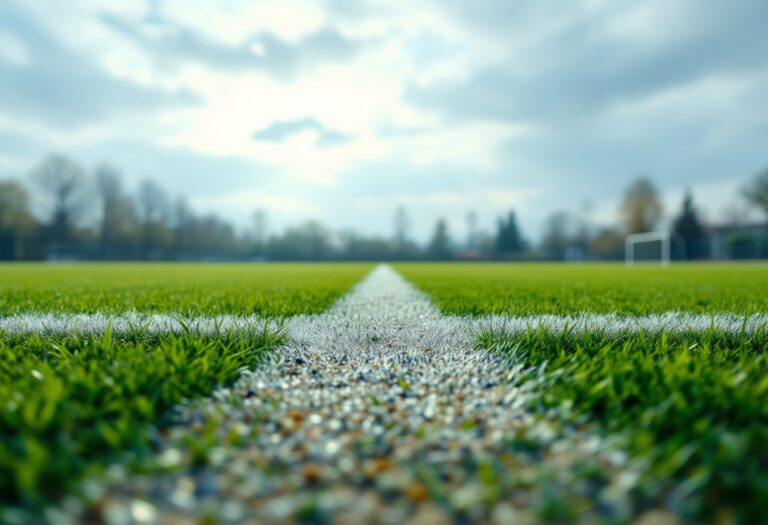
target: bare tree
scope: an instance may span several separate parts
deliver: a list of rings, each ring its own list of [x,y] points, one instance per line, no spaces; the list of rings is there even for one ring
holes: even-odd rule
[[[663,210],[655,188],[647,177],[640,177],[631,184],[627,190],[620,210],[625,228],[625,233],[630,234],[652,231],[658,224],[662,218]]]
[[[401,251],[403,250],[408,240],[410,225],[410,221],[406,210],[404,206],[400,206],[395,210],[394,221],[394,238],[396,246],[396,250]]]
[[[142,224],[146,224],[156,222],[164,222],[167,217],[169,204],[168,203],[168,197],[165,190],[151,180],[145,179],[138,188],[137,197],[137,202],[139,210],[139,214]]]
[[[477,224],[478,218],[477,214],[475,210],[468,210],[465,217],[467,226],[467,247],[469,250],[473,250],[477,249]]]
[[[592,235],[592,221],[593,205],[589,200],[585,200],[582,204],[576,217],[576,231],[573,239],[576,244],[586,251],[588,249],[589,241]]]
[[[255,210],[252,216],[252,230],[253,242],[255,246],[257,255],[263,255],[265,247],[268,222],[267,215],[263,209]]]
[[[624,254],[624,236],[622,232],[611,227],[605,227],[598,229],[590,239],[588,248],[591,255],[603,259],[614,260],[623,258]]]
[[[743,195],[751,205],[759,209],[768,217],[768,167],[757,174],[749,185],[745,187],[742,193]]]
[[[72,228],[77,220],[85,213],[89,196],[87,178],[85,172],[76,162],[61,154],[50,154],[33,171],[31,175],[49,201],[51,208],[51,215],[50,222],[52,237],[55,241],[66,241],[70,236]]]
[[[123,190],[119,172],[114,167],[104,164],[96,168],[95,177],[95,185],[101,206],[101,215],[100,234],[102,246],[105,250],[113,243],[116,235],[116,231],[119,227],[119,215],[118,211],[122,197]]]
[[[174,243],[175,249],[179,251],[188,251],[193,248],[194,243],[193,234],[195,219],[195,215],[183,197],[178,197],[173,204],[172,215],[172,223]]]
[[[572,218],[567,212],[561,211],[553,212],[547,219],[544,228],[544,233],[541,244],[542,250],[546,253],[548,257],[561,260],[565,258],[567,248],[572,242],[573,237],[571,232]]]
[[[169,214],[169,200],[165,191],[153,181],[146,179],[139,186],[137,194],[137,203],[141,225],[142,248],[146,257],[147,250],[167,241],[170,243],[172,235],[166,224]]]

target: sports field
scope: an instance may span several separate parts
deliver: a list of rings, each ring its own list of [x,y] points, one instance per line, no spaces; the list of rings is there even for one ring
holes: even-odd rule
[[[768,265],[674,265],[670,268],[605,264],[406,264],[379,267],[361,264],[97,264],[0,265],[0,521],[34,522],[44,518],[122,517],[137,523],[187,520],[327,523],[343,518],[362,523],[440,520],[444,522],[647,523],[675,520],[752,524],[768,511],[768,309]]]
[[[768,311],[768,267],[763,264],[679,264],[664,268],[649,264],[632,267],[614,263],[576,264],[454,264],[397,264],[394,268],[431,296],[444,313],[458,315],[508,314],[513,315],[551,314],[612,313],[623,315],[641,315],[673,311],[711,314],[724,313],[747,314]]]
[[[18,263],[3,266],[0,275],[0,316],[24,312],[73,313],[121,313],[129,311],[211,316],[219,314],[281,316],[322,312],[372,268],[371,264],[339,264],[301,263],[258,265],[250,264],[183,264],[153,263],[59,264],[55,265]]]

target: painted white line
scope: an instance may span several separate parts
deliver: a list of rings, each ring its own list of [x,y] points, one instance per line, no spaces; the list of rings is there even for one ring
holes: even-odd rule
[[[421,521],[418,508],[428,496],[425,492],[409,496],[409,487],[422,487],[418,472],[426,468],[445,489],[445,499],[475,521],[490,522],[490,510],[483,501],[481,465],[506,465],[497,472],[500,497],[534,507],[541,500],[540,483],[520,484],[520,480],[542,480],[551,494],[572,494],[584,482],[575,474],[585,469],[600,472],[612,497],[601,497],[601,512],[610,507],[610,515],[623,516],[639,471],[613,442],[589,427],[576,426],[530,409],[529,402],[539,383],[525,377],[522,365],[511,366],[504,357],[473,348],[474,331],[485,329],[520,331],[540,325],[559,331],[573,326],[636,330],[663,326],[673,329],[708,327],[717,323],[731,330],[739,317],[670,315],[627,320],[608,316],[566,318],[543,316],[527,318],[493,317],[476,319],[442,316],[429,299],[387,266],[380,266],[324,314],[286,319],[287,345],[269,354],[273,364],[245,373],[233,386],[179,407],[177,425],[167,430],[160,456],[175,458],[177,471],[147,479],[128,478],[114,490],[116,502],[128,505],[137,499],[158,508],[159,523],[197,516],[202,508],[225,509],[225,503],[236,505],[239,521],[291,523],[298,509],[320,504],[331,522],[343,514],[350,523]],[[218,463],[196,472],[182,461],[189,444],[199,439],[200,423],[209,418],[216,421]],[[204,496],[187,491],[179,496],[179,486],[205,486]],[[242,447],[228,447],[231,436],[247,436]],[[373,492],[386,498],[382,504],[368,505]],[[521,452],[509,447],[515,440],[523,440]],[[598,522],[598,515],[584,515],[584,522]],[[366,479],[366,472],[374,472],[374,479]]]
[[[102,334],[110,325],[114,334],[124,334],[142,331],[150,334],[179,333],[187,332],[212,335],[229,331],[243,331],[268,325],[275,328],[279,325],[278,321],[256,316],[221,316],[209,317],[205,316],[193,317],[169,314],[150,314],[134,312],[128,312],[116,315],[102,314],[85,314],[25,313],[0,318],[0,332],[13,334],[61,335],[78,334],[87,335]]]
[[[488,330],[518,334],[540,329],[550,333],[571,333],[596,332],[611,335],[703,332],[713,328],[730,334],[753,333],[768,329],[768,314],[739,315],[727,313],[709,314],[696,314],[681,312],[670,312],[640,316],[629,316],[610,314],[548,315],[513,316],[499,315],[475,317],[441,316],[431,303],[425,301],[416,312],[410,309],[392,311],[387,314],[380,313],[382,321],[400,314],[407,319],[409,314],[422,323],[429,322],[436,337],[459,337],[458,333]],[[203,335],[213,335],[230,331],[238,332],[267,327],[273,329],[285,326],[299,338],[303,332],[315,335],[314,331],[329,320],[329,316],[350,319],[364,319],[367,315],[364,310],[370,306],[368,301],[357,303],[349,295],[344,297],[327,314],[295,316],[280,320],[257,316],[238,316],[234,315],[189,317],[183,315],[130,312],[115,315],[93,314],[22,313],[0,318],[0,333],[21,335],[28,334],[57,336],[78,334],[85,335],[101,335],[110,325],[114,334],[125,334],[141,331],[151,334],[176,333],[188,332]]]
[[[764,314],[740,315],[727,313],[711,314],[696,314],[681,312],[664,312],[666,313],[638,316],[627,316],[612,314],[582,314],[569,316],[549,315],[523,316],[518,317],[504,316],[490,316],[477,319],[476,328],[516,334],[522,334],[539,329],[549,333],[556,334],[567,332],[573,335],[577,335],[589,332],[614,336],[641,333],[652,335],[662,334],[699,333],[713,329],[733,335],[744,333],[751,334],[768,330],[768,315]]]

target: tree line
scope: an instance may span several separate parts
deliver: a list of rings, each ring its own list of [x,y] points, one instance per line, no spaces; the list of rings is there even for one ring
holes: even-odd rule
[[[268,235],[268,216],[264,210],[255,210],[249,227],[240,233],[232,224],[212,213],[197,214],[182,196],[173,197],[152,179],[146,179],[132,192],[126,188],[120,170],[109,164],[99,165],[90,173],[74,160],[62,154],[50,154],[31,170],[28,179],[29,187],[15,180],[0,181],[0,259],[187,260],[324,260],[449,259],[455,256],[456,244],[449,234],[446,220],[438,219],[434,237],[423,247],[410,238],[410,222],[405,208],[399,208],[396,213],[393,238],[364,236],[352,230],[332,231],[316,220],[288,228],[285,232]],[[511,257],[523,253],[525,245],[512,212],[500,225],[498,234],[492,246],[484,239],[478,239],[476,250]],[[39,219],[32,211],[32,196],[44,203],[45,214]]]
[[[183,260],[425,260],[480,259],[526,260],[541,259],[619,259],[623,257],[624,239],[627,234],[652,230],[659,227],[663,217],[663,209],[655,187],[647,177],[640,177],[627,188],[620,209],[621,223],[613,226],[593,226],[590,216],[592,210],[587,204],[578,212],[555,211],[546,220],[543,236],[538,243],[530,243],[521,232],[515,211],[511,210],[497,221],[494,231],[478,230],[476,212],[466,212],[465,234],[460,238],[454,237],[445,218],[438,219],[427,243],[422,246],[411,239],[411,223],[406,208],[395,210],[392,237],[370,237],[350,230],[332,231],[319,222],[312,220],[269,235],[267,212],[254,210],[250,226],[242,232],[214,213],[198,214],[182,196],[173,197],[152,179],[143,180],[133,192],[125,187],[120,170],[108,164],[99,165],[90,173],[68,156],[51,153],[29,172],[30,188],[14,180],[0,181],[0,259]],[[708,234],[689,190],[672,224],[673,234],[684,243],[686,258],[704,257],[702,240]],[[743,193],[747,202],[768,214],[768,170],[764,170]],[[32,213],[32,196],[43,201],[46,214],[39,219]]]
[[[71,258],[104,259],[167,259],[199,256],[203,254],[224,256],[242,253],[245,247],[232,225],[213,214],[199,215],[192,210],[183,197],[172,199],[162,187],[149,179],[142,182],[134,193],[125,188],[120,171],[111,165],[100,165],[90,174],[71,158],[58,154],[52,154],[43,159],[30,173],[31,189],[13,180],[0,182],[0,257],[16,259]],[[31,211],[31,190],[35,190],[34,196],[43,201],[46,215],[38,220]]]
[[[686,188],[679,210],[670,217],[666,217],[658,192],[648,176],[640,176],[627,187],[619,207],[619,222],[612,226],[590,227],[589,207],[576,214],[559,211],[550,215],[546,222],[538,253],[539,257],[551,259],[567,259],[569,251],[588,259],[621,259],[624,255],[624,241],[627,235],[658,230],[669,230],[673,241],[674,258],[693,260],[710,258],[711,254],[711,241],[714,229],[731,230],[725,241],[735,244],[747,242],[753,245],[748,254],[753,257],[768,258],[768,168],[756,174],[742,190],[738,216],[730,219],[730,224],[717,226],[707,223],[695,202],[692,190]],[[759,211],[766,219],[758,234],[746,239],[744,233],[738,230],[744,226],[737,223],[744,223],[745,211],[750,208]]]

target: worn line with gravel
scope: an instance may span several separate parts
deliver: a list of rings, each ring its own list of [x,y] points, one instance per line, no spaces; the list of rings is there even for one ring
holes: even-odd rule
[[[450,523],[456,521],[518,523],[565,506],[584,510],[578,518],[585,523],[628,516],[631,511],[628,495],[639,476],[639,466],[630,464],[623,453],[588,427],[568,424],[561,419],[533,413],[528,405],[534,381],[521,382],[522,370],[488,352],[472,348],[472,320],[442,316],[429,299],[387,266],[380,266],[325,314],[287,319],[288,343],[273,355],[271,364],[246,373],[233,387],[180,407],[176,426],[156,437],[159,446],[158,463],[169,469],[168,473],[134,476],[112,468],[113,486],[104,494],[94,494],[105,517],[128,518],[128,523],[196,523],[204,515],[221,522],[288,523]]]

